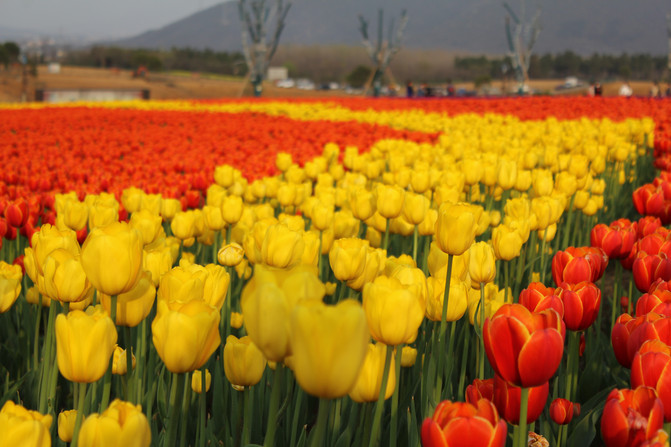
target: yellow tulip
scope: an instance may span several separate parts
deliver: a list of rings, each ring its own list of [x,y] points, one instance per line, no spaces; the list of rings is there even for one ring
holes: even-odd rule
[[[89,228],[93,230],[94,229],[107,226],[118,221],[118,208],[101,204],[96,204],[89,207],[89,214],[88,218],[89,224]]]
[[[415,193],[421,194],[428,190],[431,186],[431,179],[429,173],[427,169],[415,169],[411,171],[410,182],[412,189]]]
[[[426,215],[424,219],[418,226],[418,231],[420,235],[425,236],[433,236],[435,233],[436,224],[438,216],[437,210],[433,209],[428,209]]]
[[[160,215],[162,207],[162,196],[159,194],[143,194],[140,209],[142,211],[147,211],[154,215]]]
[[[276,167],[282,172],[286,172],[293,163],[291,153],[279,152],[276,156]]]
[[[180,211],[175,214],[170,224],[171,230],[174,236],[183,241],[192,238],[196,235],[196,215],[192,210],[184,212]]]
[[[10,264],[0,260],[0,313],[4,313],[11,307],[18,297],[21,291],[21,281],[23,276],[21,266]]]
[[[51,415],[42,415],[36,411],[28,410],[22,406],[8,400],[0,410],[0,432],[2,435],[2,446],[33,447],[47,447],[51,446],[51,440],[50,429],[53,419]]]
[[[403,346],[402,351],[401,367],[412,367],[415,363],[418,351],[416,349],[409,346]]]
[[[202,393],[202,370],[195,370],[192,375],[191,387],[194,392],[198,394]],[[209,391],[211,384],[211,374],[208,369],[205,369],[205,392]]]
[[[221,205],[221,214],[224,221],[230,225],[235,225],[241,219],[243,212],[244,208],[242,198],[238,196],[232,195],[233,196],[228,196],[223,199]]]
[[[122,447],[148,447],[151,443],[151,430],[147,419],[140,405],[136,405],[115,399],[102,414],[93,413],[86,418],[80,429],[78,440],[79,447],[117,446]]]
[[[509,261],[519,256],[524,241],[519,233],[508,226],[509,225],[502,224],[492,230],[492,245],[497,259]]]
[[[177,213],[182,211],[182,206],[180,201],[172,198],[163,199],[161,203],[161,215],[164,220],[168,220],[170,221],[174,218]]]
[[[230,320],[230,324],[233,328],[237,329],[241,328],[244,322],[244,318],[242,313],[236,312],[231,312]]]
[[[132,214],[129,222],[131,227],[139,231],[142,239],[143,245],[148,245],[155,241],[159,236],[163,229],[161,216],[153,213],[147,210],[143,209]]]
[[[117,333],[114,323],[103,310],[101,306],[90,307],[84,312],[77,310],[72,311],[67,314],[58,314],[55,325],[58,367],[62,375],[68,380],[81,383],[91,383],[100,379],[106,371],[117,340]]]
[[[174,268],[169,271],[161,278],[158,290],[158,299],[169,302],[178,301],[183,303],[194,300],[202,300],[204,296],[204,289],[208,274],[204,267],[189,262],[188,265],[181,265]]]
[[[340,210],[334,214],[334,238],[336,239],[357,237],[359,233],[360,221],[354,217],[353,213],[349,210]]]
[[[549,196],[552,192],[554,184],[553,176],[551,171],[543,169],[537,169],[532,172],[532,186],[534,193],[536,197]]]
[[[362,290],[365,284],[373,281],[377,276],[383,272],[385,267],[386,253],[384,250],[368,247],[367,252],[365,266],[362,274],[355,278],[347,281],[347,285],[351,288],[358,291]]]
[[[60,228],[67,228],[78,231],[86,227],[89,216],[89,211],[87,205],[76,199],[65,200],[62,206],[62,209],[57,211],[57,226]]]
[[[368,344],[367,352],[356,382],[353,388],[349,393],[349,397],[356,402],[373,402],[378,399],[381,387],[386,357],[387,346],[381,342],[376,344]],[[387,399],[393,395],[396,385],[395,362],[394,356],[392,356],[390,364],[384,399]]]
[[[28,303],[37,305],[39,304],[44,307],[50,307],[51,299],[46,296],[42,296],[36,286],[33,286],[28,289],[25,296]]]
[[[153,244],[144,248],[143,256],[142,270],[150,273],[152,281],[155,286],[158,286],[160,281],[161,277],[171,269],[174,261],[172,254],[172,249],[165,239],[162,244]]]
[[[346,281],[351,280],[359,276],[363,273],[366,262],[366,257],[369,245],[368,241],[356,238],[345,238],[334,241],[329,254],[329,262],[336,278],[341,281]]]
[[[297,305],[291,314],[290,325],[290,341],[293,353],[291,358],[292,366],[297,382],[307,393],[322,398],[337,398],[346,395],[355,384],[365,358],[369,336],[363,309],[357,301],[346,299],[334,306],[328,306],[320,302],[314,301]]]
[[[81,251],[75,232],[68,229],[60,230],[53,226],[46,224],[41,226],[40,231],[36,232],[32,237],[31,243],[36,271],[43,276],[43,267],[47,257],[52,251],[61,248],[66,250],[74,255],[79,255]],[[27,270],[30,277],[37,285],[37,276],[33,277],[30,273],[29,267]],[[26,256],[30,248],[26,248]]]
[[[77,412],[76,410],[66,410],[59,412],[58,419],[58,435],[62,442],[68,443],[72,441]]]
[[[154,345],[159,355],[169,371],[176,373],[181,373],[193,371],[202,367],[220,344],[219,326],[220,312],[214,307],[201,300],[194,300],[186,302],[159,300],[157,314],[152,323],[152,336]]]
[[[134,187],[130,187],[123,190],[121,196],[121,202],[125,210],[129,213],[133,213],[140,210],[142,199],[144,192],[140,189]]]
[[[51,299],[69,303],[82,301],[92,294],[93,290],[81,264],[79,257],[64,249],[58,249],[51,252],[47,257],[43,266],[44,274],[44,287],[47,296]]]
[[[445,281],[431,276],[427,280],[428,297],[426,311],[426,317],[433,321],[441,321],[445,291]],[[466,311],[468,294],[466,286],[463,282],[457,281],[453,278],[450,284],[448,304],[446,316],[446,321],[455,321],[461,318]]]
[[[319,201],[312,207],[311,213],[311,217],[312,227],[318,231],[323,231],[332,226],[334,219],[334,211],[333,207],[325,204]]]
[[[498,165],[497,182],[500,187],[505,190],[509,190],[513,188],[517,181],[518,170],[516,161],[503,158],[502,157],[499,161]]]
[[[493,247],[484,241],[473,243],[470,249],[469,274],[473,282],[474,287],[479,288],[480,283],[488,283],[493,281],[496,275],[496,267]]]
[[[388,219],[399,217],[404,203],[405,191],[399,187],[394,185],[378,185],[376,192],[377,197],[376,206],[377,211],[385,218]]]
[[[242,387],[255,385],[261,380],[266,364],[266,359],[263,354],[253,342],[248,335],[239,339],[233,335],[229,335],[226,340],[223,359],[224,365],[224,371],[227,379],[233,386]]]
[[[218,252],[217,258],[219,263],[227,267],[233,267],[239,264],[243,259],[245,253],[243,247],[238,244],[234,242],[222,247]]]
[[[224,267],[219,266],[215,264],[207,264],[204,268],[208,274],[204,282],[203,299],[209,304],[221,310],[227,295],[230,281],[230,276]]]
[[[123,349],[117,345],[113,351],[112,364],[112,373],[116,375],[125,375],[127,372],[127,350]],[[131,353],[132,368],[134,369],[136,365],[136,360],[135,356]]]
[[[139,232],[123,222],[116,222],[105,227],[93,229],[82,246],[81,262],[87,277],[94,287],[101,292],[110,295],[116,295],[132,290],[141,272],[143,250],[142,245],[142,239]]]
[[[134,327],[147,317],[151,311],[156,297],[156,289],[151,278],[151,274],[145,271],[139,279],[133,289],[117,296],[116,317],[116,324],[121,326]],[[106,312],[111,316],[111,297],[103,293],[99,293],[99,298],[102,305]]]
[[[505,289],[499,290],[498,286],[494,283],[489,283],[485,285],[484,291],[485,301],[484,318],[491,318],[502,305],[506,303],[512,303],[513,298],[511,290],[508,287],[507,297],[506,301],[506,293]],[[473,324],[477,320],[479,325],[482,326],[483,322],[481,319],[479,306],[481,295],[480,290],[472,289],[468,293],[468,310],[470,323]]]
[[[291,231],[285,224],[276,224],[270,226],[267,230],[261,248],[261,255],[263,263],[269,266],[279,268],[289,268],[295,265],[301,260],[305,244],[301,233],[295,231]]]
[[[363,188],[353,188],[349,193],[349,199],[351,211],[356,218],[362,221],[369,219],[376,212],[376,198],[371,192]]]
[[[372,336],[377,341],[389,345],[395,346],[404,343],[411,343],[416,339],[418,329],[424,317],[425,303],[422,299],[419,285],[415,284],[409,285],[404,285],[397,279],[379,275],[373,282],[365,285],[363,289],[363,308],[365,312],[368,326]]]
[[[436,224],[436,241],[441,250],[451,255],[461,255],[467,250],[473,242],[476,234],[478,220],[482,211],[478,208],[467,204],[449,204],[445,203],[440,207]]]
[[[221,165],[214,168],[214,179],[217,184],[225,188],[227,188],[232,185],[235,179],[236,175],[236,169],[229,165]]]
[[[403,218],[409,223],[413,225],[419,225],[425,218],[431,202],[423,195],[410,193],[406,193],[402,212]]]

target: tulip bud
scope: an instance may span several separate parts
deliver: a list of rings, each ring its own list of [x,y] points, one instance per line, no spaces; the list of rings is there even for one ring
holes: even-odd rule
[[[446,203],[440,206],[436,226],[436,241],[440,249],[444,252],[453,255],[461,255],[467,250],[473,242],[476,234],[478,220],[480,216],[481,210],[468,204],[450,204]]]
[[[550,405],[550,416],[555,423],[561,425],[565,425],[570,423],[574,416],[579,416],[580,412],[580,404],[571,402],[562,398],[555,398]]]
[[[477,242],[471,246],[470,251],[469,274],[475,286],[475,284],[486,283],[493,281],[496,275],[496,268],[493,248],[485,242]]]
[[[292,231],[284,224],[276,224],[269,227],[265,235],[261,249],[262,260],[266,265],[278,268],[287,268],[297,264],[300,260],[302,256],[305,244],[300,233]]]
[[[385,365],[387,346],[381,343],[375,344],[368,344],[368,349],[356,383],[349,393],[350,398],[356,402],[373,402],[377,400],[380,392]],[[394,392],[396,383],[395,364],[395,358],[392,356],[389,369],[388,379],[385,390],[384,399],[391,397]]]
[[[113,358],[112,373],[118,375],[125,375],[127,372],[127,351],[118,346],[116,346],[113,353]],[[135,356],[131,353],[132,361],[132,368],[134,369],[136,364],[136,360]]]
[[[226,340],[226,344],[224,347],[224,368],[226,377],[232,385],[239,387],[250,386],[256,385],[260,381],[266,366],[266,360],[262,353],[251,340],[248,335],[239,339],[233,335],[229,335]]]
[[[416,349],[409,346],[403,346],[402,351],[401,367],[411,367],[415,364],[417,356],[418,351]]]
[[[192,375],[191,387],[194,392],[198,394],[202,393],[202,370],[195,370]],[[208,369],[205,369],[205,392],[209,391],[211,383],[211,375]]]
[[[245,252],[242,246],[234,242],[222,247],[219,251],[217,256],[219,263],[227,267],[233,267],[239,264],[243,260]]]
[[[241,328],[244,322],[243,314],[238,312],[231,312],[230,320],[230,324],[232,328],[239,329]]]
[[[349,197],[351,211],[356,218],[362,221],[369,219],[376,211],[376,198],[371,192],[363,188],[355,188],[350,190]]]
[[[18,297],[21,291],[22,270],[20,266],[9,264],[3,261],[0,261],[0,313],[4,313],[11,307]]]
[[[356,278],[362,274],[365,267],[367,251],[369,245],[368,241],[355,238],[345,238],[334,241],[333,245],[329,253],[329,259],[331,267],[337,279],[341,281],[348,281]]]
[[[58,414],[58,435],[61,441],[68,443],[72,441],[76,419],[77,411],[75,410],[65,410]]]

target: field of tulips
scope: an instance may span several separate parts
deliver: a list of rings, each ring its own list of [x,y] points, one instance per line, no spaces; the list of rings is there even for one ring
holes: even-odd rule
[[[91,104],[0,106],[0,447],[5,446],[315,446],[668,446],[671,423],[671,230],[671,102],[663,100],[604,98],[517,98],[489,100],[336,99],[332,100],[158,101]]]

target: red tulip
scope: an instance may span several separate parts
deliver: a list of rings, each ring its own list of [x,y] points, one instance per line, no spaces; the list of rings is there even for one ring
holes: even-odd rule
[[[649,215],[661,217],[661,215],[664,199],[663,192],[653,185],[651,184],[647,184],[638,188],[634,191],[632,196],[634,204],[639,214],[644,215],[642,216]],[[662,223],[666,225],[669,222],[665,222],[662,218]]]
[[[634,318],[627,314],[621,315],[616,321],[611,333],[611,341],[617,361],[626,368],[630,368],[635,355],[645,341],[654,339],[661,340],[666,343],[671,341],[671,326],[669,322],[671,319],[667,319],[656,313],[650,312]]]
[[[502,418],[513,425],[517,425],[520,420],[520,410],[521,388],[515,386],[508,383],[497,375],[495,375],[493,386],[493,402]],[[528,404],[527,423],[534,422],[542,413],[546,403],[549,392],[549,382],[536,387],[530,387],[529,391]]]
[[[632,224],[628,219],[620,219],[607,226],[604,224],[599,224],[594,227],[591,232],[590,239],[591,245],[603,249],[609,259],[619,259],[627,257],[637,239],[636,224]]]
[[[480,399],[493,400],[493,395],[494,379],[488,379],[484,380],[478,379],[474,379],[473,383],[466,388],[465,395],[466,402],[476,405]]]
[[[520,292],[519,303],[531,311],[536,312],[551,308],[555,310],[562,318],[564,314],[564,305],[560,298],[557,296],[554,288],[544,286],[541,282],[537,282],[532,283],[525,289]]]
[[[607,447],[620,447],[637,446],[646,441],[654,438],[663,425],[663,406],[654,389],[644,386],[634,389],[614,389],[607,398],[601,418],[601,430],[603,441]]]
[[[637,225],[637,234],[638,240],[646,236],[655,232],[658,227],[659,229],[662,225],[661,221],[658,217],[652,216],[645,216],[638,220]]]
[[[642,344],[640,348],[634,357],[631,368],[631,383],[633,388],[640,386],[647,386],[652,388],[656,391],[659,398],[663,404],[664,412],[664,420],[667,422],[671,421],[671,348],[662,341],[658,340],[648,340]]]
[[[422,443],[424,447],[501,447],[505,446],[507,430],[505,421],[499,418],[495,406],[489,400],[482,399],[475,404],[445,401],[438,404],[432,417],[424,420],[421,430]]]
[[[568,329],[576,331],[581,331],[587,329],[596,319],[599,310],[601,299],[601,291],[592,282],[583,282],[573,285],[565,283],[558,287],[556,292],[563,303],[564,307],[564,312],[563,319]]]
[[[579,403],[574,403],[563,398],[555,398],[550,405],[550,416],[556,424],[563,425],[570,423],[574,416],[579,416],[581,407]]]
[[[24,225],[27,221],[29,214],[28,203],[22,199],[9,204],[8,204],[4,211],[4,215],[9,225],[13,227],[18,228]]]
[[[632,270],[634,278],[634,282],[638,290],[644,293],[648,292],[653,282],[659,279],[666,281],[671,280],[671,261],[665,253],[655,254],[648,254],[645,252],[639,252],[633,264]]]
[[[658,230],[638,240],[633,247],[627,258],[621,260],[622,266],[626,269],[631,270],[634,262],[636,259],[639,252],[644,252],[648,254],[657,254],[666,241],[666,237]]]
[[[555,372],[562,358],[564,343],[564,339],[561,332],[562,320],[558,313],[551,308],[538,313],[533,313],[520,304],[504,304],[491,319],[487,319],[484,324],[483,331],[485,350],[490,363],[497,374],[510,383],[522,387],[529,387],[540,386],[549,380]]]
[[[603,274],[608,263],[608,258],[603,250],[597,247],[569,247],[564,251],[558,251],[553,258],[552,263],[552,272],[554,281],[558,285],[565,283],[576,284],[583,281],[596,282]]]
[[[649,292],[641,296],[636,303],[636,315],[639,316],[652,312],[666,316],[671,316],[671,292],[667,289],[669,282],[658,280],[651,285]]]

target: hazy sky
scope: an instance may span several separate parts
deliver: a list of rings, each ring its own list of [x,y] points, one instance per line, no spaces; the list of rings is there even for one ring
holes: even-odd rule
[[[86,35],[92,37],[123,37],[133,35],[151,29],[158,28],[222,1],[223,0],[0,0],[0,28],[24,29],[31,31],[41,31],[54,35]]]

